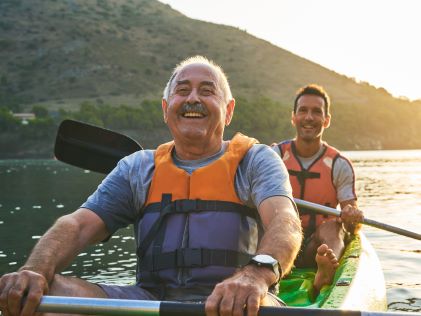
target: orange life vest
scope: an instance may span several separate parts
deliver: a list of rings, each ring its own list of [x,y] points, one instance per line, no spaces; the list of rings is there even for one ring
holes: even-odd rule
[[[218,160],[207,166],[197,169],[190,175],[185,171],[175,166],[172,160],[171,153],[174,146],[173,141],[158,147],[155,154],[155,170],[147,200],[146,205],[153,203],[160,202],[162,198],[162,194],[171,192],[172,196],[172,200],[187,199],[218,200],[243,204],[239,199],[235,191],[234,180],[237,168],[239,163],[251,146],[258,141],[243,135],[239,133],[231,141],[225,153]]]
[[[197,169],[190,174],[175,165],[172,158],[173,142],[159,146],[155,153],[155,169],[144,210],[138,224],[138,285],[147,288],[157,288],[161,291],[170,288],[206,288],[211,290],[216,284],[234,273],[235,269],[248,263],[252,255],[256,252],[258,242],[261,237],[262,230],[257,210],[244,205],[235,192],[235,175],[239,164],[247,152],[257,141],[238,133],[230,142],[224,154],[208,165]],[[185,277],[180,285],[180,272]]]
[[[335,161],[340,155],[339,151],[325,143],[323,144],[324,150],[306,170],[297,157],[297,155],[294,141],[289,140],[278,144],[282,158],[288,170],[294,197],[315,203],[335,208],[338,206],[337,192],[333,182],[333,177],[332,168]],[[314,232],[315,228],[324,221],[335,218],[334,216],[320,215],[314,215],[316,213],[299,208],[301,222],[305,234],[309,235]]]

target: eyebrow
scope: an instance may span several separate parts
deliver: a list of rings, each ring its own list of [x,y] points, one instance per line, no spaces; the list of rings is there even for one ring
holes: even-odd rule
[[[214,82],[210,81],[203,81],[199,84],[202,86],[205,85],[215,87],[216,89],[216,86]],[[181,80],[176,82],[176,85],[188,84],[191,82],[188,80]]]

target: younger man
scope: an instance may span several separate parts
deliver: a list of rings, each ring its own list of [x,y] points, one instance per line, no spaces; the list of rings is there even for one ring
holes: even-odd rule
[[[288,170],[294,197],[334,208],[339,204],[342,210],[340,218],[318,215],[311,211],[300,208],[300,217],[304,233],[304,242],[300,254],[295,263],[299,267],[306,267],[317,266],[317,270],[314,283],[314,288],[317,293],[324,285],[331,284],[340,257],[345,247],[345,240],[347,235],[357,233],[361,226],[360,222],[363,218],[363,213],[357,208],[357,198],[355,192],[355,178],[353,169],[350,161],[340,154],[340,152],[322,140],[323,131],[329,127],[331,118],[329,110],[330,104],[329,96],[321,86],[312,84],[301,88],[296,95],[291,121],[296,130],[296,138],[281,142],[272,147],[282,158]]]

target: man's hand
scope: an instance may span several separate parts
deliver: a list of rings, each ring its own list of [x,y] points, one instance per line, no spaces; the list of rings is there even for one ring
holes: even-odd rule
[[[267,295],[268,289],[268,284],[272,284],[276,278],[275,273],[268,268],[251,265],[247,265],[233,276],[216,285],[214,290],[208,298],[206,302],[205,309],[207,316],[243,316],[245,307],[247,310],[247,316],[256,316],[261,304]]]
[[[344,226],[347,231],[353,234],[357,233],[361,228],[362,224],[360,223],[363,221],[364,217],[363,213],[356,205],[348,204],[342,208],[340,219],[340,222],[342,222]]]
[[[4,316],[29,316],[34,314],[36,308],[39,304],[42,296],[48,292],[48,283],[45,277],[38,273],[27,270],[23,270],[3,275],[0,279],[0,309]],[[22,304],[24,298],[24,306]]]

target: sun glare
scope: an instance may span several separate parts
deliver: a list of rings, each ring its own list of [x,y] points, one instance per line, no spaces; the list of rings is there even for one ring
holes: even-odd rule
[[[365,81],[377,87],[383,87],[396,97],[405,97],[411,99],[421,99],[421,60],[421,43],[418,32],[421,28],[421,20],[418,16],[421,8],[421,1],[415,0],[360,0],[348,1],[326,0],[321,1],[303,0],[263,0],[259,1],[237,0],[208,2],[203,0],[160,0],[190,17],[220,24],[232,25],[270,42],[295,54],[320,64],[325,67],[360,81]]]

